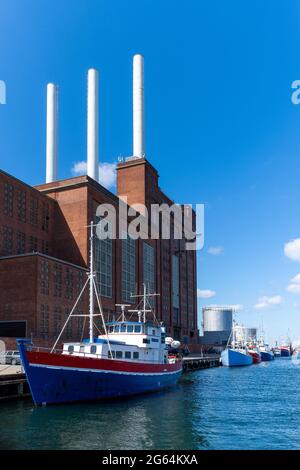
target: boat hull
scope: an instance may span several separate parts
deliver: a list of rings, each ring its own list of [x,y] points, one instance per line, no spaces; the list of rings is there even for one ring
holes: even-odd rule
[[[283,348],[280,350],[281,357],[290,357],[290,353],[289,349]]]
[[[251,355],[253,360],[253,364],[256,364],[261,363],[262,360],[261,355],[260,353],[253,351],[249,351],[249,355]]]
[[[261,356],[261,360],[264,362],[270,361],[274,360],[274,354],[270,351],[262,351],[260,352]]]
[[[19,343],[19,350],[34,402],[37,405],[55,404],[84,401],[91,401],[124,397],[156,391],[174,386],[177,382],[182,372],[182,366],[180,362],[173,364],[141,364],[125,361],[94,359],[64,355],[27,351],[25,343]]]
[[[243,366],[250,365],[254,362],[252,356],[245,354],[233,349],[228,348],[221,352],[221,358],[223,366],[230,367]]]

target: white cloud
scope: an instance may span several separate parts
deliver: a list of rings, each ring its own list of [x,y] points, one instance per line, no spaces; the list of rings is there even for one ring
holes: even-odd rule
[[[289,258],[294,261],[300,262],[300,238],[297,238],[285,244],[284,249],[284,254]]]
[[[214,297],[216,294],[216,292],[212,290],[205,290],[197,289],[197,294],[198,298],[205,298],[205,299]]]
[[[274,295],[276,296],[263,296],[259,298],[257,302],[254,306],[255,309],[265,309],[269,308],[273,306],[280,305],[284,301],[283,297],[279,295]]]
[[[103,162],[99,164],[99,183],[108,189],[114,187],[116,183],[116,163]],[[71,170],[72,174],[77,176],[79,175],[83,175],[87,173],[87,165],[86,161],[78,161],[80,162],[75,162]]]
[[[293,283],[289,285],[286,290],[291,293],[293,293],[300,294],[300,284],[297,284]]]
[[[213,246],[208,248],[207,252],[212,255],[217,256],[223,253],[224,249],[222,246]]]
[[[290,283],[287,287],[286,290],[291,293],[293,293],[300,294],[300,273],[299,273],[292,279]]]

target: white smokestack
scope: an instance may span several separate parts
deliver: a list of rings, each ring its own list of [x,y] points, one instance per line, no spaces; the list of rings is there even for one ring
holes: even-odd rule
[[[46,183],[54,182],[57,178],[57,153],[58,131],[58,127],[57,123],[58,119],[58,88],[55,84],[49,83],[47,86],[47,120],[46,143]]]
[[[92,178],[97,181],[99,180],[99,82],[98,71],[94,69],[89,69],[88,74],[88,105],[87,128],[87,174]]]
[[[133,156],[143,157],[145,153],[144,142],[144,59],[142,55],[136,54],[133,58]]]

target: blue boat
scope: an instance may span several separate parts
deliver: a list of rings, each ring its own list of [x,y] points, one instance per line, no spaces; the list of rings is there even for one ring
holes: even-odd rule
[[[174,386],[180,377],[183,369],[181,359],[169,353],[165,341],[165,328],[155,320],[147,321],[146,316],[147,312],[152,311],[147,309],[147,298],[154,294],[147,294],[145,283],[143,295],[134,295],[143,299],[143,305],[138,304],[137,310],[131,310],[131,314],[136,311],[138,317],[137,321],[126,320],[125,313],[125,305],[121,305],[122,316],[119,321],[105,323],[100,298],[94,278],[93,257],[93,222],[91,226],[90,261],[90,272],[87,280],[71,312],[52,349],[48,350],[33,346],[29,340],[18,339],[18,346],[22,362],[27,378],[34,403],[38,406],[43,405],[124,397],[161,390]],[[89,338],[80,342],[63,343],[63,348],[55,349],[68,322],[71,318],[78,302],[89,281],[90,289],[90,312],[79,316],[89,316]],[[104,331],[96,339],[94,335],[94,317],[101,315]],[[96,297],[100,314],[94,312],[94,297]]]
[[[247,350],[246,349],[242,349],[226,348],[221,354],[222,365],[225,366],[229,367],[242,366],[250,365],[254,362],[252,356],[247,354]]]
[[[260,350],[261,358],[262,361],[266,361],[265,362],[274,360],[274,355],[272,351],[264,351]]]

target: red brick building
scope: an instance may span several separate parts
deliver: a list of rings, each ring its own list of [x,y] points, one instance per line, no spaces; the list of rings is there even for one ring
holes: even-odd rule
[[[54,343],[85,281],[88,264],[89,238],[87,226],[95,217],[97,206],[104,203],[112,204],[118,213],[120,200],[126,196],[129,205],[141,203],[148,208],[152,204],[174,204],[158,187],[158,173],[146,159],[138,158],[119,163],[117,170],[117,196],[86,175],[32,187],[1,171],[0,176],[0,339],[4,340],[8,347],[15,347],[15,336],[32,336],[37,343],[49,345]],[[106,319],[112,319],[116,314],[115,304],[128,303],[134,307],[135,302],[130,293],[141,293],[143,281],[147,284],[150,290],[159,294],[154,303],[156,317],[167,326],[167,334],[195,346],[198,340],[197,319],[196,251],[186,251],[179,240],[140,240],[96,240],[95,253],[97,280]],[[74,317],[65,332],[64,339],[79,339],[84,332],[82,317]],[[77,307],[79,311],[86,311],[89,304],[85,294]]]

